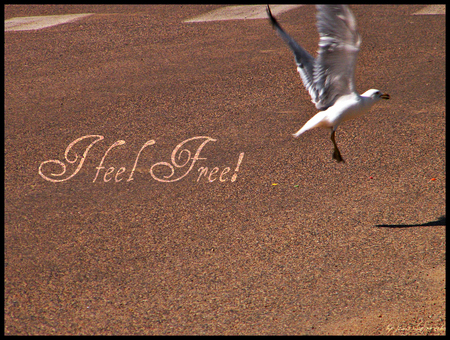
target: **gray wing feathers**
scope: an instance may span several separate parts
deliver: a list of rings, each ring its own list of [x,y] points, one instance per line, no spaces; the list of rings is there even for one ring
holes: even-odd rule
[[[319,47],[319,53],[314,71],[314,83],[318,91],[319,101],[318,103],[322,109],[333,105],[337,97],[355,92],[354,75],[356,60],[361,40],[356,29],[356,21],[347,6],[326,6],[318,5],[317,25],[320,36]]]
[[[267,6],[267,12],[273,26],[276,30],[279,36],[287,43],[294,55],[295,61],[297,65],[297,69],[300,75],[304,85],[310,94],[314,103],[316,103],[317,97],[317,92],[314,86],[314,69],[315,59],[304,49],[290,36],[282,29],[278,22],[273,16],[270,10],[269,6]]]
[[[319,110],[324,110],[333,105],[338,97],[355,91],[354,80],[354,70],[361,40],[356,29],[356,21],[348,7],[343,5],[331,6],[318,5],[317,25],[320,36],[318,57],[315,59],[289,36],[281,27],[273,16],[268,6],[267,11],[272,24],[276,29],[281,38],[287,43],[294,54],[297,67],[304,85],[310,94],[313,102]]]

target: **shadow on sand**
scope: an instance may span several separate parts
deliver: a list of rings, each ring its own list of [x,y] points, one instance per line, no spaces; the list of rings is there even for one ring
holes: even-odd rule
[[[439,226],[446,226],[446,216],[444,215],[437,219],[438,220],[428,222],[421,224],[403,224],[383,225],[377,225],[374,227],[385,228],[400,228],[419,227]]]

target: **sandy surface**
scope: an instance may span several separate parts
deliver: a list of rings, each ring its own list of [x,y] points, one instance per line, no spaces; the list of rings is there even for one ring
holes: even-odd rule
[[[5,32],[5,334],[444,334],[446,329],[445,308],[445,37],[445,15],[411,15],[425,6],[352,6],[363,41],[357,68],[357,88],[361,93],[372,87],[389,93],[392,99],[378,104],[368,115],[339,127],[336,139],[346,163],[338,165],[331,156],[333,150],[328,131],[315,129],[294,140],[291,136],[316,112],[297,74],[291,53],[265,20],[239,20],[197,23],[182,22],[219,7],[207,6],[5,6],[5,19],[23,16],[95,13],[74,22],[37,31]],[[279,16],[280,24],[312,53],[318,49],[314,7],[302,6]]]

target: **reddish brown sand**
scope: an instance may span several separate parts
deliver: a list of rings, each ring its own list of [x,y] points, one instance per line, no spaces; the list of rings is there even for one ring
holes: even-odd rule
[[[5,18],[89,12],[95,15],[70,23],[37,31],[5,32],[5,335],[97,334],[445,334],[445,94],[445,15],[411,15],[425,6],[352,6],[363,41],[356,72],[358,92],[375,87],[390,94],[391,100],[379,103],[364,117],[340,126],[336,139],[346,163],[333,162],[329,131],[315,129],[296,139],[291,137],[316,111],[297,74],[291,53],[266,20],[239,20],[189,24],[182,22],[218,7],[214,6],[5,6]],[[89,151],[79,172],[64,182],[50,182],[38,173],[43,161],[64,159],[64,151],[75,139],[91,135],[104,136]],[[314,55],[318,42],[314,7],[304,6],[279,15],[280,24]],[[190,138],[210,137],[195,161],[195,152],[205,139],[197,139],[180,146],[181,156],[172,178],[168,165],[152,166],[160,162],[171,163],[171,155],[177,145]],[[75,145],[68,158],[75,161],[61,178],[73,173],[92,137]],[[45,163],[40,170],[49,178],[61,171],[60,165]],[[150,139],[155,143],[142,149],[132,177],[128,182],[139,151]],[[169,183],[156,180],[149,171],[158,179],[181,179]],[[124,143],[105,152],[119,139]]]

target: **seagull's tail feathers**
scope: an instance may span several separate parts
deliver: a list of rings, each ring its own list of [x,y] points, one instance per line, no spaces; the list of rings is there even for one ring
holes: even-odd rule
[[[326,116],[325,111],[321,111],[318,113],[305,123],[303,127],[294,134],[292,135],[296,138],[298,137],[305,132],[314,128],[319,127],[330,127],[326,119]]]

